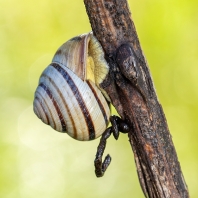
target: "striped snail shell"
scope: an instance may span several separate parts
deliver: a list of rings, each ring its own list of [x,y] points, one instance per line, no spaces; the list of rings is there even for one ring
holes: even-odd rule
[[[109,106],[103,94],[109,99],[105,91],[101,89],[99,85],[104,79],[109,71],[108,65],[104,58],[104,54],[101,45],[93,35],[92,33],[77,36],[63,44],[57,51],[54,56],[51,63],[43,72],[40,78],[38,87],[36,89],[33,107],[35,113],[44,123],[49,125],[56,130],[60,132],[65,132],[74,139],[81,140],[92,140],[100,136],[105,130],[109,122],[110,112]]]

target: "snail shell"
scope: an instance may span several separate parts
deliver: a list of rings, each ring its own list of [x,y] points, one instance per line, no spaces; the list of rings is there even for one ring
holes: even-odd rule
[[[56,130],[60,132],[65,132],[73,138],[79,140],[92,140],[100,136],[105,130],[109,122],[110,112],[109,106],[103,94],[109,99],[106,93],[99,86],[109,72],[109,68],[104,58],[104,54],[101,46],[91,32],[90,33],[75,37],[62,45],[57,51],[51,63],[43,72],[40,78],[38,86],[35,93],[34,103],[33,105],[35,114],[45,123],[49,125]]]

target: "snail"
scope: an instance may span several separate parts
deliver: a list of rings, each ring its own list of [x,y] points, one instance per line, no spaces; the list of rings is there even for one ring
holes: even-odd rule
[[[126,133],[129,131],[129,126],[120,118],[116,116],[110,116],[110,99],[106,92],[100,86],[100,85],[106,77],[109,72],[109,67],[104,57],[104,53],[102,47],[92,33],[88,33],[73,38],[62,45],[55,54],[50,65],[43,71],[39,80],[39,84],[35,92],[33,107],[35,114],[46,124],[50,126],[57,131],[65,133],[77,140],[84,141],[93,140],[101,136],[101,140],[97,149],[96,157],[94,162],[95,168],[95,173],[97,177],[102,177],[104,174],[111,161],[110,155],[106,156],[102,163],[102,158],[106,145],[106,141],[112,133],[117,140],[119,136],[119,132]],[[108,128],[107,127],[110,121],[112,126]]]
[[[39,80],[39,84],[36,90],[33,105],[34,111],[37,117],[57,131],[66,133],[73,138],[77,140],[84,141],[96,139],[104,132],[108,125],[110,116],[110,111],[109,104],[110,100],[105,91],[101,89],[100,84],[109,72],[109,67],[104,57],[104,53],[102,47],[92,33],[88,33],[73,38],[62,45],[55,54],[50,65],[43,71]]]

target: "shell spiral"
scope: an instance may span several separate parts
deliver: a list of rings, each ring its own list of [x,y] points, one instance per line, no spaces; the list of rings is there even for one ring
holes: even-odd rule
[[[94,59],[90,61],[92,57],[89,51],[91,40],[93,36],[91,33],[76,37],[70,40],[61,46],[56,53],[51,63],[43,72],[40,78],[38,86],[35,93],[34,104],[33,103],[35,113],[44,123],[49,125],[56,130],[60,132],[65,132],[73,138],[79,140],[92,140],[100,136],[104,131],[108,125],[110,114],[110,110],[107,102],[97,85],[102,81],[108,72],[108,68],[106,64],[101,70],[102,71],[100,77],[97,77],[94,72],[97,71],[97,75],[99,75],[99,70],[95,68],[97,63],[94,63]],[[101,79],[98,83],[96,79]]]

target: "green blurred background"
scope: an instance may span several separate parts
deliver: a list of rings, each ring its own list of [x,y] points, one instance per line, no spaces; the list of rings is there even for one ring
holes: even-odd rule
[[[112,163],[103,178],[95,178],[93,162],[99,139],[91,142],[79,142],[72,139],[68,136],[54,131],[37,119],[32,110],[33,95],[41,72],[50,62],[54,53],[60,45],[71,37],[90,31],[90,26],[82,0],[41,0],[28,1],[22,0],[0,0],[0,127],[0,154],[1,158],[0,169],[0,198],[69,198],[84,197],[88,198],[111,197],[135,197],[140,198],[144,197],[140,188],[134,163],[133,154],[126,135],[121,135],[117,142],[111,137],[108,142],[106,153],[110,153],[113,159]],[[198,60],[198,0],[170,0],[166,1],[148,0],[129,0],[131,10],[143,51],[148,61],[158,95],[165,112],[181,165],[192,198],[198,197],[198,146],[197,141],[198,135],[197,131],[198,127],[197,117],[198,113],[198,70],[197,66]]]

